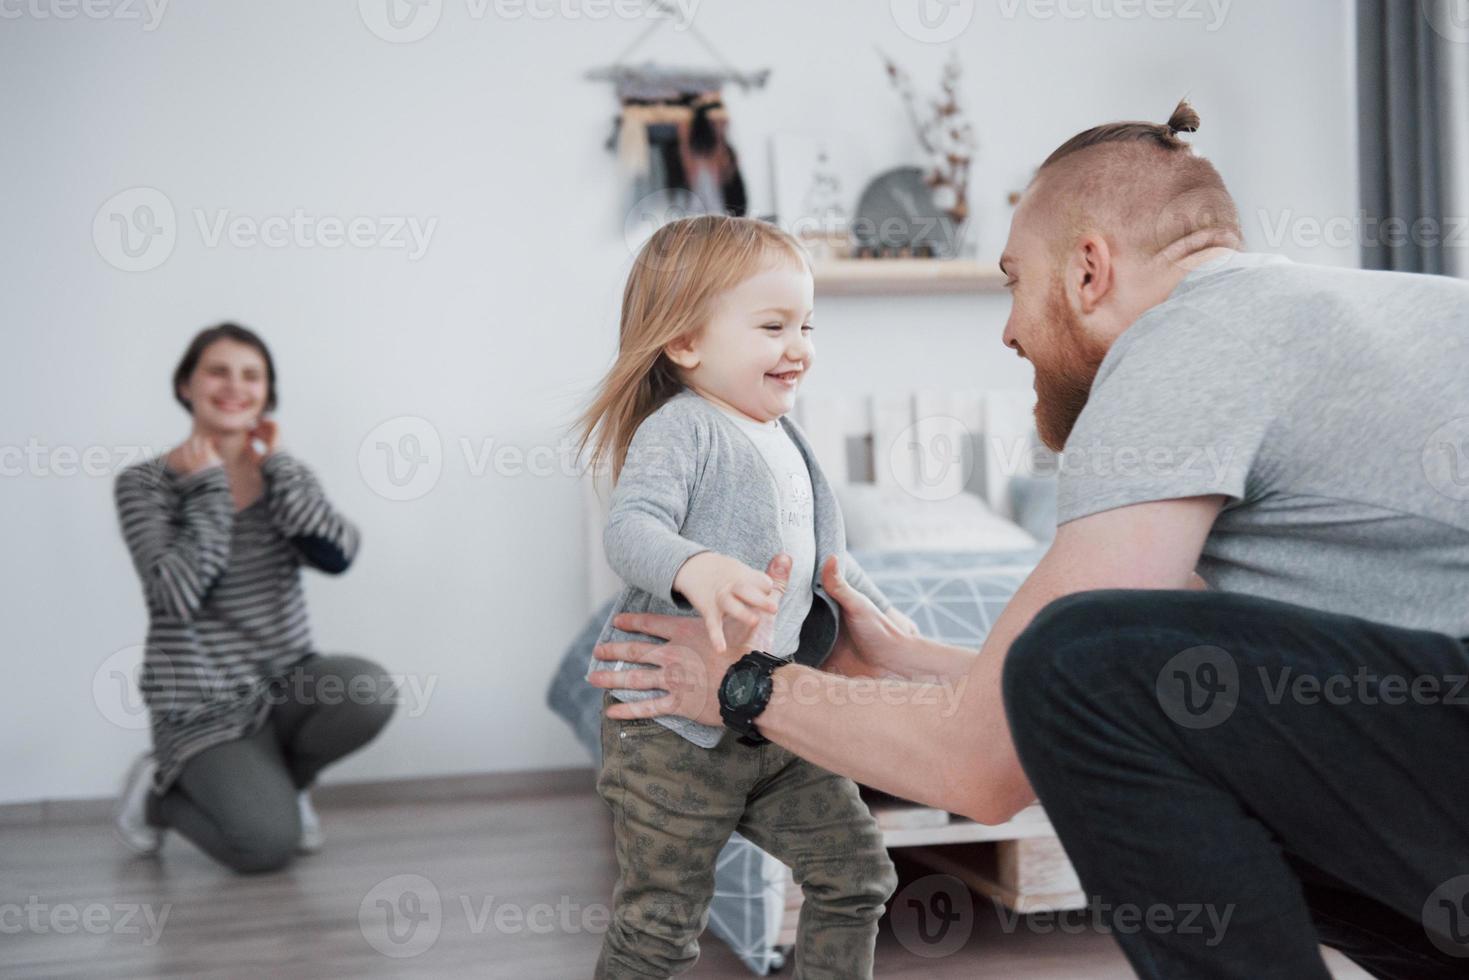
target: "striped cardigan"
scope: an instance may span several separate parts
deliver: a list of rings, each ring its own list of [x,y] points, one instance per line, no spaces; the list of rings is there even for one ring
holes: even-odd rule
[[[242,738],[256,731],[269,714],[268,683],[314,651],[298,571],[303,563],[335,575],[347,569],[358,551],[359,530],[331,506],[312,472],[296,458],[277,450],[262,463],[265,492],[252,504],[236,512],[225,469],[217,465],[188,475],[174,473],[161,455],[126,468],[115,479],[114,494],[122,532],[141,582],[150,620],[139,686],[150,713],[158,793],[167,790],[189,758],[214,745]]]

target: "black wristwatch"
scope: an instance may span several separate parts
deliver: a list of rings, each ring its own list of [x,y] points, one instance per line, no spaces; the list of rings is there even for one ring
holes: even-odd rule
[[[753,746],[769,741],[759,733],[754,723],[769,703],[773,685],[771,674],[777,668],[791,662],[760,651],[752,651],[728,668],[719,688],[718,697],[721,715],[726,726],[740,734],[739,743]]]

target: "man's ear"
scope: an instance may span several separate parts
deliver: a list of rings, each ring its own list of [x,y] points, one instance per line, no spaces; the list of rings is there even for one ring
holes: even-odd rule
[[[1084,315],[1092,314],[1105,300],[1115,286],[1115,268],[1109,245],[1101,235],[1089,234],[1079,240],[1073,252],[1068,277],[1075,292],[1079,312]]]
[[[689,333],[666,344],[663,350],[665,355],[678,367],[686,371],[695,369],[700,362],[700,357],[695,346],[693,333]]]

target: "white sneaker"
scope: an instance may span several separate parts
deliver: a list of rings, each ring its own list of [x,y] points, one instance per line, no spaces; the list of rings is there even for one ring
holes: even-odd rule
[[[304,854],[312,854],[320,851],[324,844],[324,837],[319,818],[311,802],[308,790],[301,790],[298,796],[298,809],[300,817],[301,835],[297,847],[298,852]]]
[[[125,775],[114,810],[114,835],[125,845],[138,854],[147,855],[156,854],[161,848],[164,829],[148,824],[146,817],[147,798],[153,783],[156,766],[150,753],[144,753],[135,760]]]

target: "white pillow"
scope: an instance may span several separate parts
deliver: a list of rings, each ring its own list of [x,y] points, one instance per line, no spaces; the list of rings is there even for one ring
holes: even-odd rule
[[[965,551],[995,552],[1032,549],[1038,545],[1037,540],[1018,525],[994,513],[982,499],[967,491],[943,500],[929,501],[913,496],[899,487],[884,487],[872,484],[840,484],[834,487],[843,514],[849,548],[872,550]]]

